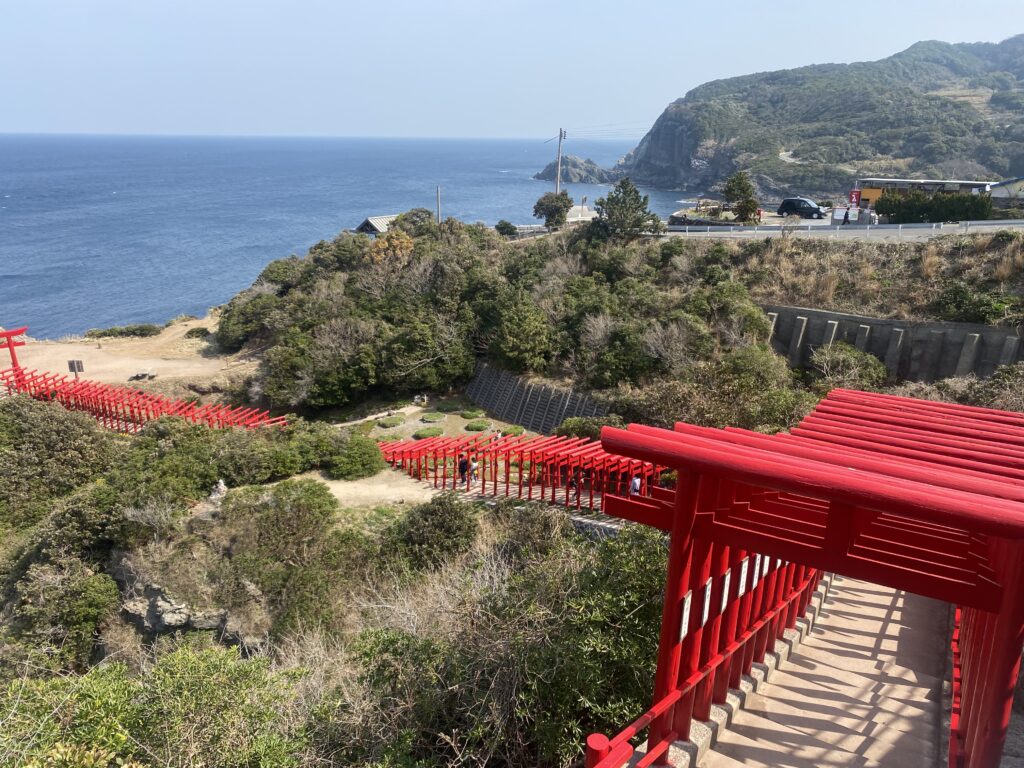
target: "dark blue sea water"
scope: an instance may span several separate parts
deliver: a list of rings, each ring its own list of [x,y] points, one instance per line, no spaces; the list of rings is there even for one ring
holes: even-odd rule
[[[396,213],[418,206],[434,209],[436,185],[442,186],[442,214],[467,221],[532,223],[532,203],[552,185],[529,178],[554,157],[555,145],[533,140],[453,140],[34,136],[0,136],[0,326],[28,325],[32,336],[51,338],[105,326],[136,322],[163,322],[182,313],[201,315],[251,283],[268,261],[307,250],[310,245],[360,223],[366,216]],[[568,141],[565,150],[609,166],[634,146],[632,141]],[[666,218],[680,195],[669,192],[651,192],[651,208]],[[603,186],[567,185],[576,202],[585,194],[591,203],[609,190]]]

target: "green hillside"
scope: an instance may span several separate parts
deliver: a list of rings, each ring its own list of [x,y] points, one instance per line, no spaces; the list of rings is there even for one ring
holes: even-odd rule
[[[705,192],[738,168],[750,171],[764,193],[843,193],[857,176],[891,174],[927,177],[992,178],[1024,174],[1024,34],[996,44],[951,44],[933,41],[919,43],[885,60],[848,64],[824,64],[713,81],[695,88],[668,107],[634,151],[623,160],[622,169],[638,184]]]

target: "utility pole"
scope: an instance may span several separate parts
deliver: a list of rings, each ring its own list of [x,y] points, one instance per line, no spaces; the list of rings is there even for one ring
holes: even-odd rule
[[[437,224],[440,225],[441,223],[441,187],[438,185],[436,189],[436,208]]]
[[[556,195],[560,194],[561,167],[562,145],[563,140],[566,138],[566,131],[560,128],[559,131],[557,156],[556,171]]]

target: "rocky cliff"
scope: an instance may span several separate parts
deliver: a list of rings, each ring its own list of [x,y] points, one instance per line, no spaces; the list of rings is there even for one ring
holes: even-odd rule
[[[562,158],[561,181],[571,183],[587,183],[594,184],[613,183],[622,177],[623,173],[618,169],[604,169],[590,159],[584,159],[574,155],[567,155]],[[557,161],[552,161],[543,170],[533,176],[535,180],[554,181],[557,173]]]
[[[886,175],[996,179],[1024,173],[1024,34],[996,44],[951,44],[925,41],[884,60],[851,64],[825,64],[714,81],[699,86],[668,106],[639,144],[615,169],[639,184],[698,193],[710,191],[736,169],[750,172],[762,194],[835,194],[845,192],[858,176]]]

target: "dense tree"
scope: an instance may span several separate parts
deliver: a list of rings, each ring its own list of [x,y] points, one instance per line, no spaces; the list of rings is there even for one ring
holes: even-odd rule
[[[512,370],[520,372],[525,371],[543,371],[548,363],[553,351],[552,330],[549,320],[524,292],[520,291],[507,297],[502,303],[497,331],[493,344],[493,351]]]
[[[436,236],[439,231],[435,213],[426,208],[415,208],[400,215],[390,224],[390,230],[400,230],[413,237]]]
[[[495,231],[504,237],[515,237],[518,231],[515,225],[506,220],[502,219],[495,226]]]
[[[722,193],[725,200],[730,203],[735,203],[743,199],[755,197],[755,188],[748,174],[743,171],[739,171],[728,177],[722,189]]]
[[[546,226],[555,230],[565,225],[568,213],[572,207],[573,201],[566,191],[557,194],[550,192],[546,193],[536,201],[533,211],[534,218],[543,219]]]
[[[623,178],[615,186],[606,198],[599,198],[595,203],[595,209],[598,215],[595,225],[596,231],[607,237],[634,239],[646,233],[657,232],[662,229],[662,223],[659,217],[648,209],[649,196],[642,194],[628,178]]]
[[[722,193],[726,201],[732,205],[737,220],[744,222],[755,220],[758,207],[755,188],[748,174],[743,171],[738,171],[728,178],[723,186]]]

